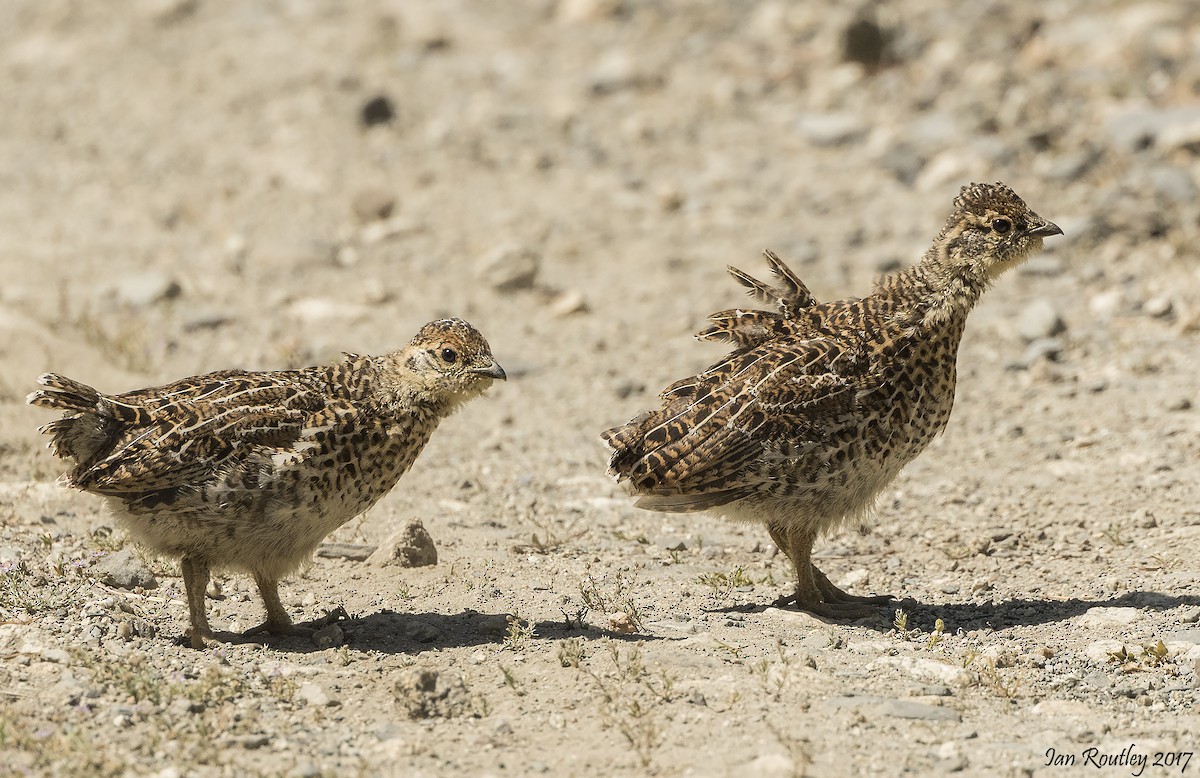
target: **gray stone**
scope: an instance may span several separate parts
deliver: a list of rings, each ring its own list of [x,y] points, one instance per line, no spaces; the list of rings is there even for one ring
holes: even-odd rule
[[[1028,342],[1056,336],[1065,331],[1066,325],[1054,304],[1045,298],[1041,298],[1031,301],[1018,316],[1017,327],[1018,332],[1023,339]]]
[[[896,718],[930,720],[951,721],[957,722],[961,720],[961,715],[956,711],[942,706],[930,705],[909,700],[888,700],[874,707],[878,713]]]
[[[478,277],[496,291],[505,293],[529,289],[533,287],[540,265],[540,255],[533,250],[525,247],[508,245],[499,247],[485,258],[480,264],[478,270]]]
[[[373,545],[327,542],[320,545],[316,552],[316,557],[347,559],[353,561],[366,561],[378,547]]]
[[[390,218],[394,209],[396,200],[394,193],[385,189],[374,187],[368,187],[357,192],[352,198],[351,207],[356,217],[363,223]]]
[[[1043,359],[1057,360],[1065,346],[1061,338],[1041,338],[1030,343],[1022,355],[1020,365],[1022,367],[1028,367]]]
[[[401,530],[390,537],[373,552],[366,560],[368,564],[379,566],[393,564],[403,567],[418,567],[436,565],[438,559],[436,547],[433,540],[419,519],[412,519],[407,522]]]
[[[1073,181],[1083,176],[1100,159],[1100,155],[1091,149],[1087,151],[1076,151],[1063,153],[1048,161],[1043,170],[1043,175],[1048,178],[1066,182]]]
[[[342,645],[344,641],[344,631],[336,624],[329,624],[318,629],[312,634],[311,639],[312,643],[320,649],[330,648]]]
[[[90,568],[95,576],[107,585],[125,589],[132,589],[139,587],[150,589],[157,587],[158,582],[147,566],[131,547],[128,547],[108,554]]]
[[[859,118],[851,114],[841,113],[830,113],[814,114],[803,114],[795,121],[795,127],[799,135],[812,145],[819,146],[838,146],[856,140],[865,134],[867,127]]]
[[[114,286],[114,292],[119,302],[135,308],[143,308],[162,301],[176,298],[181,294],[182,288],[178,281],[170,275],[153,271],[148,271],[123,278]]]
[[[1136,109],[1116,115],[1108,123],[1107,130],[1111,143],[1122,151],[1135,152],[1157,145],[1167,148],[1186,146],[1200,142],[1200,106],[1182,106],[1184,107]]]

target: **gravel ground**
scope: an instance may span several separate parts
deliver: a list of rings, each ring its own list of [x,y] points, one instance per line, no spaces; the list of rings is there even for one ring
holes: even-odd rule
[[[209,0],[133,0],[120,4],[9,0],[0,48],[0,774],[165,776],[472,775],[1192,775],[1200,773],[1200,527],[1200,4],[1062,1],[876,4],[621,0],[220,3]],[[708,313],[745,301],[724,265],[760,272],[766,247],[790,261],[821,300],[866,292],[874,275],[916,260],[940,227],[961,184],[1002,179],[1067,234],[992,290],[973,315],[961,350],[958,404],[947,431],[886,493],[869,525],[819,542],[820,565],[837,583],[902,599],[874,622],[839,625],[767,605],[790,587],[791,572],[762,529],[709,517],[642,513],[606,477],[598,432],[650,406],[658,389],[716,359],[721,348],[690,339]],[[37,374],[51,369],[116,392],[223,367],[275,368],[400,347],[425,320],[462,315],[487,335],[511,379],[446,423],[398,489],[348,526],[281,593],[296,618],[315,618],[340,605],[349,614],[316,642],[292,638],[195,651],[179,645],[187,614],[176,564],[138,554],[92,496],[66,492],[35,428],[47,415],[22,403]],[[214,627],[236,631],[261,620],[261,605],[245,577],[227,576],[210,594]],[[404,567],[390,541],[417,519],[435,540],[437,564]]]

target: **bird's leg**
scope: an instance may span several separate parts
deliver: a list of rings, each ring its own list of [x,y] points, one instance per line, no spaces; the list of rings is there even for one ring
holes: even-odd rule
[[[771,537],[787,555],[795,567],[797,578],[797,586],[793,596],[781,598],[775,603],[780,606],[793,605],[797,608],[821,617],[833,619],[855,619],[878,615],[878,611],[862,603],[841,601],[831,596],[821,584],[828,585],[833,591],[840,592],[811,562],[812,547],[817,533],[802,526],[771,523],[768,527]]]
[[[202,649],[214,638],[207,619],[205,597],[210,575],[209,566],[207,560],[184,555],[181,560],[182,573],[189,610],[190,628],[187,634],[193,648]]]
[[[255,580],[266,609],[267,617],[265,622],[246,631],[245,635],[255,635],[265,632],[275,635],[288,635],[311,636],[313,630],[296,626],[282,604],[278,592],[278,580],[256,571]]]
[[[892,603],[895,598],[889,595],[863,596],[849,594],[832,583],[825,574],[813,565],[813,570],[817,586],[820,590],[825,601],[836,603],[859,603],[869,605],[887,605]]]

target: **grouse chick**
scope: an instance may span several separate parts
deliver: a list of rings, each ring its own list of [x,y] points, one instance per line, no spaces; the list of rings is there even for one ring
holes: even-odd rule
[[[42,427],[56,456],[75,462],[65,479],[70,486],[102,496],[134,539],[154,552],[180,558],[189,609],[191,645],[202,648],[213,636],[206,616],[205,595],[211,569],[228,568],[253,574],[266,607],[266,623],[248,633],[307,634],[309,630],[295,626],[279,600],[278,581],[306,561],[323,538],[382,498],[414,462],[440,421],[505,376],[483,336],[465,320],[445,319],[426,324],[404,349],[381,356],[348,355],[333,365],[264,372],[226,370],[184,379],[165,385],[110,396],[58,374],[43,374],[27,402],[67,413]]]
[[[732,267],[729,271],[758,301],[775,304],[775,311],[733,309],[715,313],[699,338],[731,341],[735,350],[705,371],[672,384],[661,393],[661,406],[601,435],[611,448],[609,473],[641,497],[635,505],[650,510],[681,512],[715,509],[729,518],[765,523],[772,539],[794,564],[797,577],[795,593],[780,602],[829,618],[857,618],[875,613],[868,605],[888,602],[888,597],[853,597],[832,584],[810,561],[814,539],[869,511],[882,489],[946,427],[954,400],[957,350],[968,314],[994,279],[1041,248],[1043,239],[1062,231],[1029,209],[1010,188],[1000,183],[966,185],[954,202],[954,212],[918,264],[880,279],[869,296],[819,304],[800,279],[772,253],[765,255],[780,285],[771,287]]]

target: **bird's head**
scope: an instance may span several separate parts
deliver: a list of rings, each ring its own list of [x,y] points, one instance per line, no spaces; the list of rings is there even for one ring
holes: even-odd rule
[[[1032,211],[1014,191],[1004,184],[999,182],[992,184],[972,184],[964,186],[954,202],[955,208],[940,236],[951,272],[965,272],[986,284],[1008,269],[1017,265],[1041,248],[1045,237],[1062,234],[1061,228]]]
[[[496,380],[506,380],[506,373],[493,357],[489,344],[479,331],[463,319],[449,318],[431,322],[423,326],[409,344],[396,355],[405,373],[405,380],[411,383],[416,395],[452,410],[460,404],[481,394]]]

